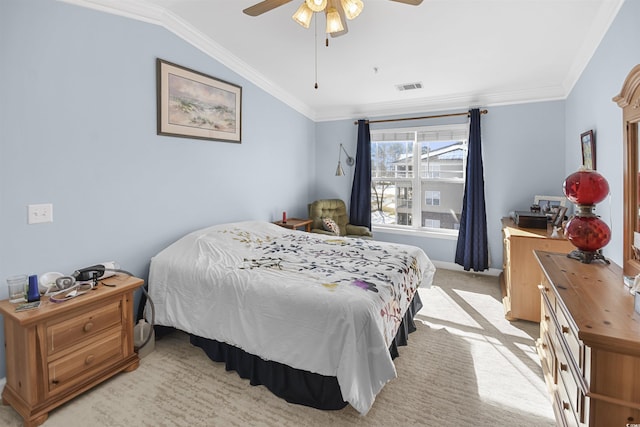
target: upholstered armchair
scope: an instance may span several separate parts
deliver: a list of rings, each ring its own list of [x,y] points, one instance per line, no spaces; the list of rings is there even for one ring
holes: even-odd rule
[[[337,199],[324,199],[322,200],[317,200],[308,205],[309,218],[313,220],[311,227],[313,232],[322,234],[333,235],[337,234],[326,227],[323,220],[326,218],[332,219],[338,226],[340,236],[363,238],[367,239],[372,238],[372,233],[366,226],[352,225],[348,223],[349,219],[344,201]]]

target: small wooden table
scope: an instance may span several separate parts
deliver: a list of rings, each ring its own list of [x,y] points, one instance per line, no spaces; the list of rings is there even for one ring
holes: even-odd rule
[[[289,218],[284,222],[280,220],[273,223],[284,228],[293,229],[297,229],[301,227],[305,227],[305,232],[310,232],[313,221],[312,219],[308,219]]]
[[[6,300],[0,301],[0,314],[4,319],[6,359],[6,382],[2,395],[2,404],[11,406],[24,418],[24,427],[35,427],[45,422],[50,411],[118,373],[134,371],[139,365],[139,355],[134,351],[133,318],[134,291],[144,284],[142,279],[123,275],[118,275],[102,280],[98,287],[76,298],[60,303],[51,302],[48,297],[41,297],[40,308],[19,312],[14,311],[17,305]]]

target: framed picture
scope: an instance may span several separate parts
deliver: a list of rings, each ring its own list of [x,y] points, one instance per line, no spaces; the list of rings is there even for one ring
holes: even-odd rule
[[[552,225],[555,227],[561,227],[567,210],[567,207],[563,206],[559,206],[556,212],[552,218]]]
[[[241,143],[241,113],[242,91],[241,87],[160,59],[156,60],[157,70],[157,134],[162,135],[233,142]]]
[[[595,142],[593,132],[594,131],[590,130],[581,134],[582,161],[583,166],[588,169],[595,170],[596,168],[596,161]]]
[[[554,196],[536,195],[534,198],[534,204],[540,206],[540,212],[551,216],[557,212],[560,207],[567,207],[567,198],[560,196]]]

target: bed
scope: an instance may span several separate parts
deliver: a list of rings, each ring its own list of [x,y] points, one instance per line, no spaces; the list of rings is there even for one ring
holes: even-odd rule
[[[253,384],[264,384],[273,392],[289,401],[323,409],[338,409],[350,403],[360,414],[366,415],[383,386],[397,375],[392,357],[398,344],[405,344],[407,334],[413,329],[413,316],[421,305],[417,291],[418,287],[431,285],[435,268],[424,252],[413,246],[309,233],[286,229],[267,222],[250,221],[217,225],[192,232],[173,243],[152,258],[149,275],[149,294],[155,306],[155,323],[188,332],[194,345],[201,346],[213,360],[222,361]]]

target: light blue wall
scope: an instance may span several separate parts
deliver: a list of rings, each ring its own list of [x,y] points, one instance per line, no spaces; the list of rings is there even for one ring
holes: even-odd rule
[[[50,0],[1,0],[0,5],[0,279],[0,300],[8,297],[4,279],[12,274],[57,271],[68,274],[81,267],[112,259],[140,277],[147,278],[150,257],[188,231],[218,223],[249,219],[276,220],[284,209],[292,216],[305,215],[315,176],[315,124],[163,28]],[[159,57],[239,85],[243,87],[242,144],[156,136],[156,93],[155,60]],[[53,203],[54,223],[27,225],[27,204]],[[0,378],[5,376],[4,348],[0,346]]]
[[[490,261],[491,268],[502,269],[502,241],[500,219],[514,210],[526,210],[532,205],[535,194],[562,196],[562,182],[565,178],[564,171],[564,101],[554,101],[487,108],[489,113],[482,116],[481,124]],[[351,155],[355,154],[357,130],[353,119],[319,123],[317,127],[317,179],[315,196],[319,198],[340,197],[348,201],[350,194],[353,168],[345,169],[348,176],[334,177],[338,156],[338,144],[343,142]],[[375,232],[375,239],[413,244],[423,248],[429,257],[435,260],[454,263],[456,240],[437,238],[413,237],[388,233]],[[466,117],[371,124],[371,129],[457,123],[466,123]],[[413,114],[405,117],[415,117],[451,113],[452,111]]]
[[[622,111],[611,98],[619,94],[626,77],[633,67],[640,63],[640,26],[637,22],[640,18],[640,0],[626,0],[611,27],[572,91],[566,102],[566,155],[565,170],[568,174],[576,170],[581,163],[581,152],[579,136],[584,131],[593,129],[596,143],[596,168],[609,182],[611,194],[608,199],[596,206],[596,212],[610,225],[612,232],[612,239],[604,249],[605,256],[622,266],[623,236],[623,142]]]
[[[352,169],[345,167],[348,176],[334,177],[340,141],[355,156],[356,130],[352,119],[315,124],[228,69],[160,27],[48,0],[1,0],[0,9],[0,279],[16,273],[70,272],[79,267],[111,259],[146,279],[150,257],[188,231],[216,223],[248,219],[275,220],[284,209],[291,215],[305,216],[306,203],[319,197],[339,197],[349,201]],[[611,199],[597,208],[604,219],[612,222],[613,240],[604,252],[619,264],[622,250],[622,135],[620,110],[610,99],[617,94],[628,71],[640,61],[639,1],[627,1],[568,100],[487,108],[490,113],[482,117],[482,128],[491,266],[501,269],[502,259],[499,219],[511,210],[528,208],[535,194],[561,194],[562,179],[580,165],[579,133],[592,128],[596,134],[598,168],[611,183]],[[243,144],[175,138],[156,135],[155,59],[159,57],[243,86]],[[456,241],[402,237],[379,233],[378,238],[420,245],[434,260],[452,262]],[[54,203],[54,223],[26,225],[26,205],[34,203]],[[0,377],[4,377],[4,350],[0,346]],[[6,298],[6,287],[0,285],[0,298]],[[403,122],[412,126],[421,122]]]

